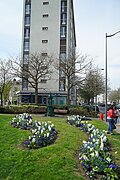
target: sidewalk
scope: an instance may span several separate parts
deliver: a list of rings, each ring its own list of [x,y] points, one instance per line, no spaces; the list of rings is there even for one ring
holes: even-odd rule
[[[120,123],[117,123],[116,126],[116,130],[115,131],[120,134]]]
[[[116,128],[115,131],[120,134],[120,122],[119,121],[116,125],[115,123]],[[109,123],[104,120],[104,121],[107,125]]]

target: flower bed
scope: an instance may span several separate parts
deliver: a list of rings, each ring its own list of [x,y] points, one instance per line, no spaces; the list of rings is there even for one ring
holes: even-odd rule
[[[54,124],[51,123],[51,121],[45,122],[34,122],[32,119],[31,115],[24,113],[25,114],[20,114],[16,116],[12,119],[11,124],[13,127],[20,128],[26,130],[30,130],[32,134],[33,135],[29,136],[28,141],[27,139],[24,143],[24,146],[30,148],[38,148],[49,145],[50,144],[54,143],[57,137],[57,131],[55,129]]]
[[[80,148],[79,159],[80,161],[82,166],[86,173],[86,174],[89,178],[90,179],[97,179],[95,178],[99,175],[101,179],[113,180],[118,179],[118,167],[113,160],[109,151],[108,139],[107,138],[106,133],[107,133],[104,129],[101,133],[94,125],[91,124],[87,121],[82,121],[80,117],[81,116],[70,116],[67,118],[67,122],[68,122],[72,125],[74,125],[82,130],[86,132],[90,135],[88,139],[88,141],[83,141],[83,145],[81,149]]]

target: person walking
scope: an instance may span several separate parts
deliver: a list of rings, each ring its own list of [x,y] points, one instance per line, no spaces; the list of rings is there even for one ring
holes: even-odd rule
[[[115,112],[114,110],[115,114],[115,123],[117,124],[118,119],[119,115],[119,111],[115,106]]]
[[[112,134],[114,128],[115,129],[116,129],[115,122],[115,105],[111,105],[111,106],[108,111],[108,119],[107,117],[108,121],[108,134]]]

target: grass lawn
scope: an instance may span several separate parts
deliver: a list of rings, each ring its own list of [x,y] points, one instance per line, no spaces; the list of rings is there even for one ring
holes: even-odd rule
[[[76,154],[82,145],[82,141],[87,139],[87,135],[81,131],[77,128],[70,125],[66,123],[66,119],[64,118],[52,117],[54,118],[46,117],[32,116],[34,120],[43,121],[51,121],[55,124],[55,128],[58,132],[58,137],[55,143],[52,145],[38,149],[32,150],[23,149],[21,145],[23,141],[27,139],[31,132],[11,127],[10,123],[13,116],[11,115],[0,115],[0,180],[82,180],[86,179],[83,174],[79,170],[77,162],[78,162]],[[108,135],[109,140],[111,144],[112,152],[111,152],[115,158],[118,165],[120,165],[120,140],[119,142],[120,135],[117,134],[113,135]],[[94,125],[100,129],[104,129],[107,130],[107,126],[104,122],[96,120],[91,121]],[[117,151],[117,154],[114,153]]]

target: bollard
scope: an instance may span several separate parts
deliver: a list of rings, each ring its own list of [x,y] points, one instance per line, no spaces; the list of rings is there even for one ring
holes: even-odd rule
[[[103,113],[100,113],[100,120],[103,120]]]

